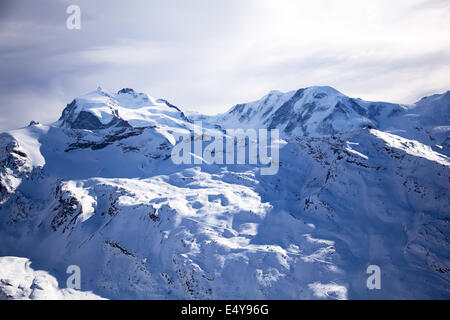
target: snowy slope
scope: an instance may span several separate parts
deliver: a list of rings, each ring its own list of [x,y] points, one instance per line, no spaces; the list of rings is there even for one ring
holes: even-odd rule
[[[84,292],[70,288],[60,289],[55,278],[44,271],[35,271],[30,267],[31,263],[28,259],[15,257],[0,257],[0,300],[6,299],[9,300],[93,300],[103,299],[102,298],[90,292]]]
[[[36,267],[49,273],[61,284],[67,279],[66,266],[79,265],[82,271],[82,289],[106,298],[157,299],[350,299],[449,298],[450,257],[449,253],[450,161],[445,151],[450,105],[446,94],[424,99],[412,106],[407,106],[349,98],[330,87],[312,87],[284,94],[274,91],[259,101],[236,106],[229,113],[213,117],[185,114],[167,102],[125,88],[113,95],[100,89],[76,99],[65,108],[60,120],[51,125],[35,124],[0,135],[0,256],[21,256],[31,259]],[[262,176],[258,167],[250,165],[176,165],[169,159],[178,134],[191,131],[200,117],[212,128],[279,128],[286,143],[280,151],[280,169],[275,176]],[[369,291],[366,286],[366,267],[375,264],[382,269],[382,291]],[[439,116],[431,116],[427,110],[436,110]],[[20,271],[28,263],[20,259]],[[50,291],[55,293],[53,281]]]

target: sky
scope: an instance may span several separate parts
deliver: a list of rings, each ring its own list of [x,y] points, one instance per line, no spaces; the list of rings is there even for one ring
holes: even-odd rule
[[[31,120],[50,123],[58,119],[65,105],[76,97],[101,87],[112,93],[127,86],[156,98],[163,98],[185,110],[209,114],[224,113],[235,104],[256,100],[273,90],[288,91],[315,85],[329,85],[350,96],[369,100],[411,104],[423,96],[450,90],[450,0],[249,0],[132,0],[128,1],[114,0],[0,0],[0,131],[26,126]],[[81,30],[71,30],[66,27],[67,7],[74,4],[81,8]]]

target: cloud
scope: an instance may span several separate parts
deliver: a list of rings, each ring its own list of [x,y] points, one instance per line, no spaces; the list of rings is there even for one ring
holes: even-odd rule
[[[329,0],[307,1],[281,0],[276,2],[268,0],[226,1],[195,0],[184,2],[174,0],[158,1],[95,1],[8,0],[0,2],[0,96],[2,97],[0,131],[27,124],[32,119],[44,122],[56,121],[65,104],[76,96],[92,90],[100,85],[112,91],[125,87],[133,87],[158,98],[163,97],[184,109],[208,113],[224,112],[234,104],[257,99],[273,89],[287,91],[310,85],[331,85],[347,94],[367,99],[410,103],[422,95],[450,89],[450,33],[449,8],[446,1],[400,0],[395,2],[383,0],[370,3],[353,0]],[[82,15],[82,30],[68,30],[65,26],[67,5],[80,4]]]

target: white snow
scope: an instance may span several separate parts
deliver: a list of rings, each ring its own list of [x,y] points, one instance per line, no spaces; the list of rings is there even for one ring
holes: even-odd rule
[[[431,147],[425,145],[417,141],[405,139],[405,138],[377,130],[371,128],[370,132],[374,135],[385,141],[387,145],[388,145],[394,148],[402,150],[414,156],[421,157],[441,164],[445,166],[450,166],[450,159],[446,156],[436,152],[431,149]]]
[[[60,289],[57,280],[46,271],[38,271],[31,268],[31,262],[28,258],[10,257],[0,257],[0,299],[23,300],[93,300],[104,299],[99,296],[91,292],[77,290],[69,288]]]
[[[40,151],[41,144],[38,139],[41,134],[45,134],[49,128],[46,126],[35,126],[32,130],[22,129],[14,130],[7,132],[18,141],[20,146],[24,151],[27,155],[27,157],[30,161],[30,165],[33,167],[43,167],[46,162]]]
[[[338,285],[333,283],[327,284],[322,284],[317,282],[307,285],[314,291],[314,295],[319,298],[327,298],[339,300],[346,300],[347,298],[347,289],[343,286]]]

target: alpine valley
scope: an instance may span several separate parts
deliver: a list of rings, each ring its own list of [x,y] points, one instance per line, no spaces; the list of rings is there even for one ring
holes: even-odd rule
[[[46,126],[32,121],[29,126],[0,134],[0,298],[11,299],[283,299],[450,299],[450,92],[426,97],[411,105],[366,101],[349,97],[330,87],[310,87],[286,93],[273,91],[257,101],[237,105],[228,112],[214,116],[186,112],[166,101],[126,88],[112,95],[101,88],[75,99],[66,106],[58,121]],[[278,129],[280,133],[279,170],[275,175],[262,175],[259,165],[193,164],[175,165],[170,158],[179,134],[192,132],[199,120],[203,122],[205,135],[223,133],[229,128]],[[366,269],[372,265],[380,266],[381,290],[368,290]],[[81,290],[66,288],[67,268],[73,265],[80,266]]]

